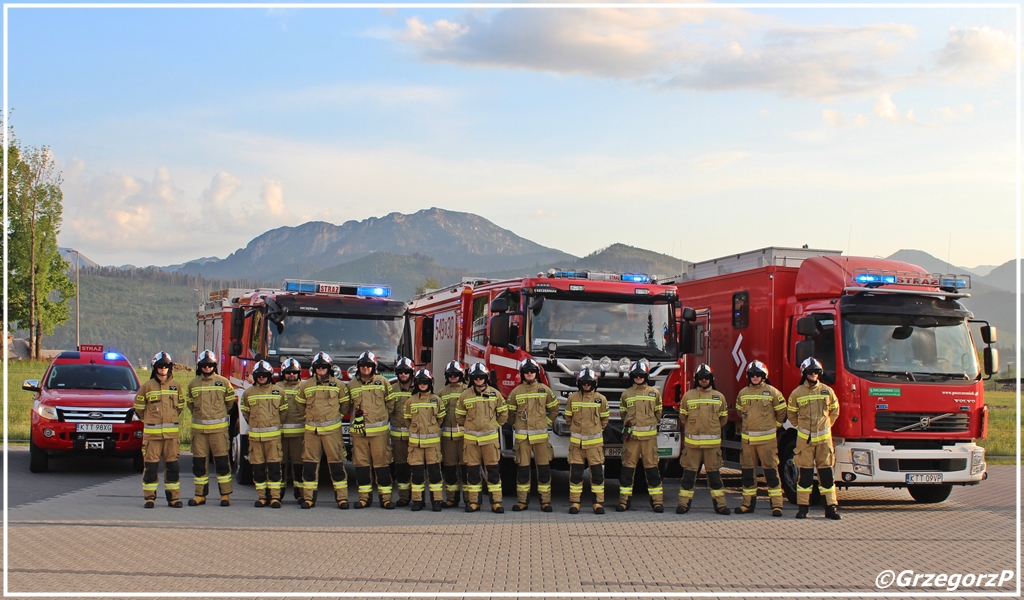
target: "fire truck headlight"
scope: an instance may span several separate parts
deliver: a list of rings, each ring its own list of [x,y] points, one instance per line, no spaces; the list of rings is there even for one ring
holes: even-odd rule
[[[43,418],[51,420],[58,420],[58,416],[57,411],[55,407],[41,404],[37,409],[38,414]]]
[[[355,378],[356,375],[358,371],[357,367],[354,364],[353,366],[349,367],[347,371],[348,376],[350,380]]]
[[[613,363],[611,358],[607,356],[603,356],[599,361],[599,367],[600,371],[605,372],[609,372],[611,369]]]
[[[623,357],[618,362],[618,369],[620,373],[624,373],[628,372],[630,368],[631,362],[629,358]]]
[[[581,369],[592,369],[594,365],[594,361],[592,357],[587,356],[582,358],[580,362]]]
[[[986,470],[985,455],[985,448],[977,448],[972,451],[971,475],[975,475]]]
[[[663,417],[660,422],[659,431],[664,432],[679,432],[679,420],[676,418],[667,417]]]
[[[855,473],[869,475],[873,474],[873,467],[872,452],[869,450],[859,450],[855,449],[851,451],[851,458],[854,465],[853,469]]]

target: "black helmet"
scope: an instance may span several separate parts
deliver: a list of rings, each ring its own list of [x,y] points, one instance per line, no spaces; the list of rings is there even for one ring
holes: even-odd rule
[[[356,364],[357,367],[366,366],[371,366],[376,373],[378,365],[377,358],[373,352],[369,351],[364,351],[358,358]]]
[[[583,368],[577,376],[577,387],[582,390],[582,386],[585,384],[590,384],[595,390],[597,386],[597,377],[594,371],[590,368]]]
[[[334,362],[331,356],[326,352],[321,351],[314,355],[311,364],[311,370],[315,370],[318,368],[325,367],[330,371],[334,365]]]
[[[464,367],[459,361],[453,360],[446,364],[444,373],[446,378],[458,377],[460,381],[464,381],[465,378]]]
[[[281,364],[281,371],[282,375],[289,373],[297,373],[301,374],[301,365],[296,359],[292,358],[286,358]]]
[[[754,360],[749,363],[746,373],[748,380],[753,377],[760,377],[763,379],[767,379],[767,373],[768,375],[767,367],[764,363],[758,360]]]
[[[169,353],[161,351],[154,355],[151,362],[153,367],[155,368],[159,366],[173,368],[173,359]]]
[[[489,376],[486,366],[481,362],[475,362],[470,368],[467,373],[467,378],[471,381],[475,379],[483,379],[487,380]]]
[[[823,371],[822,365],[816,358],[811,357],[804,360],[801,364],[801,372],[804,374],[816,373],[820,375]]]
[[[540,371],[539,364],[532,358],[527,358],[521,361],[519,369],[521,376],[523,376],[529,372],[535,373],[539,375]]]
[[[260,377],[266,377],[272,381],[274,371],[270,363],[262,359],[255,364],[252,372],[252,376],[254,380]]]
[[[637,377],[644,377],[645,383],[649,381],[650,368],[648,362],[643,360],[634,362],[630,365],[629,374],[630,379],[633,379]]]
[[[414,366],[412,360],[408,358],[404,357],[400,357],[395,366],[394,371],[396,375],[403,373],[412,374],[414,373]]]
[[[415,386],[422,384],[428,384],[430,391],[433,391],[433,374],[427,369],[423,368],[415,372],[414,379]]]
[[[206,365],[213,366],[215,373],[217,370],[217,356],[212,350],[205,350],[200,353],[197,362],[197,367],[201,368]]]
[[[699,387],[698,381],[702,379],[709,379],[709,388],[714,388],[715,384],[713,371],[706,363],[702,363],[694,370],[694,384]]]

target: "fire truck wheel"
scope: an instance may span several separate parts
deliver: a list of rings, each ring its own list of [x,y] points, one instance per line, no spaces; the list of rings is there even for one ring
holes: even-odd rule
[[[141,450],[133,455],[132,460],[133,471],[140,473],[144,471],[144,457]]]
[[[242,485],[252,485],[253,481],[252,468],[247,457],[248,453],[248,436],[237,436],[238,443],[233,445],[233,450],[237,453],[235,457],[237,466],[237,472],[236,474],[238,482]]]
[[[795,436],[788,436],[783,439],[779,449],[779,465],[781,484],[787,500],[792,504],[796,504],[797,497],[796,488],[798,474],[798,470],[793,460],[796,442]]]
[[[44,473],[48,471],[48,456],[45,450],[38,448],[30,438],[30,471],[33,473]]]
[[[916,502],[929,504],[934,503],[939,503],[945,501],[951,493],[953,487],[950,483],[946,485],[912,485],[907,488],[910,494]]]

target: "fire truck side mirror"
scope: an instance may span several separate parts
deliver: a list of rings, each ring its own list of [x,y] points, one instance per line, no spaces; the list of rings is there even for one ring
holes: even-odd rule
[[[493,300],[490,305],[490,313],[504,313],[508,312],[509,308],[507,299],[503,297],[498,297]]]
[[[241,356],[242,352],[242,345],[240,341],[236,341],[229,344],[229,355],[236,357]]]
[[[813,336],[817,334],[817,321],[812,317],[803,317],[798,319],[796,325],[798,334],[804,336]]]
[[[489,331],[489,345],[498,347],[505,348],[510,344],[510,315],[503,313],[491,317]]]
[[[237,340],[241,338],[244,326],[244,308],[240,307],[232,308],[232,311],[230,329],[230,339]],[[232,354],[233,356],[237,356],[240,354],[240,350],[238,354]]]
[[[983,350],[984,370],[986,375],[991,376],[999,372],[999,364],[998,349],[987,347]]]
[[[433,344],[434,330],[434,323],[432,318],[425,318],[421,320],[420,339],[420,345],[425,348],[432,348]],[[428,361],[420,361],[423,362],[430,362]]]
[[[432,356],[432,351],[429,349],[421,349],[419,357],[419,364],[430,364]]]
[[[681,317],[683,321],[689,323],[695,321],[697,316],[695,310],[690,307],[684,307],[681,312]]]
[[[815,344],[814,340],[803,340],[796,343],[795,354],[795,364],[799,365],[806,359],[815,356]]]
[[[694,354],[696,350],[696,333],[694,324],[690,322],[685,322],[680,325],[680,335],[679,342],[681,354]]]
[[[997,327],[985,325],[980,328],[980,333],[983,340],[986,345],[991,345],[997,341]]]

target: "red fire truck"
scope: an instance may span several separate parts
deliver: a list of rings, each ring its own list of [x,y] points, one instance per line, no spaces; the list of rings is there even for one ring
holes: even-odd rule
[[[692,310],[680,308],[675,287],[651,283],[650,277],[641,274],[553,271],[534,277],[496,281],[472,279],[418,296],[409,304],[414,362],[432,369],[441,382],[446,363],[456,359],[467,365],[480,361],[487,365],[493,385],[506,395],[519,383],[518,362],[533,356],[542,367],[540,379],[560,397],[562,408],[568,395],[576,389],[575,378],[582,367],[591,366],[599,375],[598,390],[608,398],[612,415],[605,435],[605,454],[616,463],[621,455],[620,393],[632,384],[627,375],[631,362],[645,359],[651,366],[651,382],[664,394],[666,409],[658,437],[659,453],[667,463],[680,454],[680,439],[677,410],[683,381],[680,372],[682,351],[693,344],[692,325],[676,323],[678,316],[692,319]],[[569,429],[562,415],[554,421],[551,437],[556,468],[567,468]],[[507,424],[501,437],[503,455],[511,460],[514,434]]]
[[[258,360],[268,360],[278,372],[284,358],[296,358],[303,367],[303,378],[308,377],[312,356],[321,351],[329,352],[335,362],[337,376],[347,381],[355,372],[355,362],[361,353],[368,350],[376,354],[382,367],[394,365],[403,335],[406,310],[406,303],[392,299],[389,286],[301,280],[285,280],[281,289],[230,289],[213,292],[197,314],[197,353],[210,348],[220,356],[219,371],[240,391],[251,386],[251,371]],[[232,417],[232,453],[242,483],[251,483],[251,469],[247,460],[248,442],[248,424],[236,412]],[[343,428],[347,438],[347,423]]]
[[[840,400],[840,418],[833,428],[836,455],[835,480],[840,487],[867,486],[906,487],[915,500],[928,503],[945,501],[954,485],[974,485],[986,478],[985,451],[973,442],[987,436],[987,408],[984,404],[982,378],[997,371],[996,329],[975,318],[957,299],[969,296],[969,276],[929,274],[916,265],[884,259],[842,256],[839,251],[781,248],[767,248],[688,265],[687,273],[661,282],[676,284],[681,300],[696,309],[696,347],[686,371],[705,361],[715,370],[717,387],[732,401],[746,383],[745,368],[755,358],[768,364],[770,381],[787,395],[800,383],[799,363],[814,355],[824,366],[822,381],[834,388]],[[796,432],[788,422],[779,435],[784,491],[795,502],[796,471],[792,460]],[[733,410],[723,446],[728,464],[738,469],[740,441],[735,429],[738,419]],[[970,323],[980,323],[979,332],[985,344],[981,368],[971,335]]]

